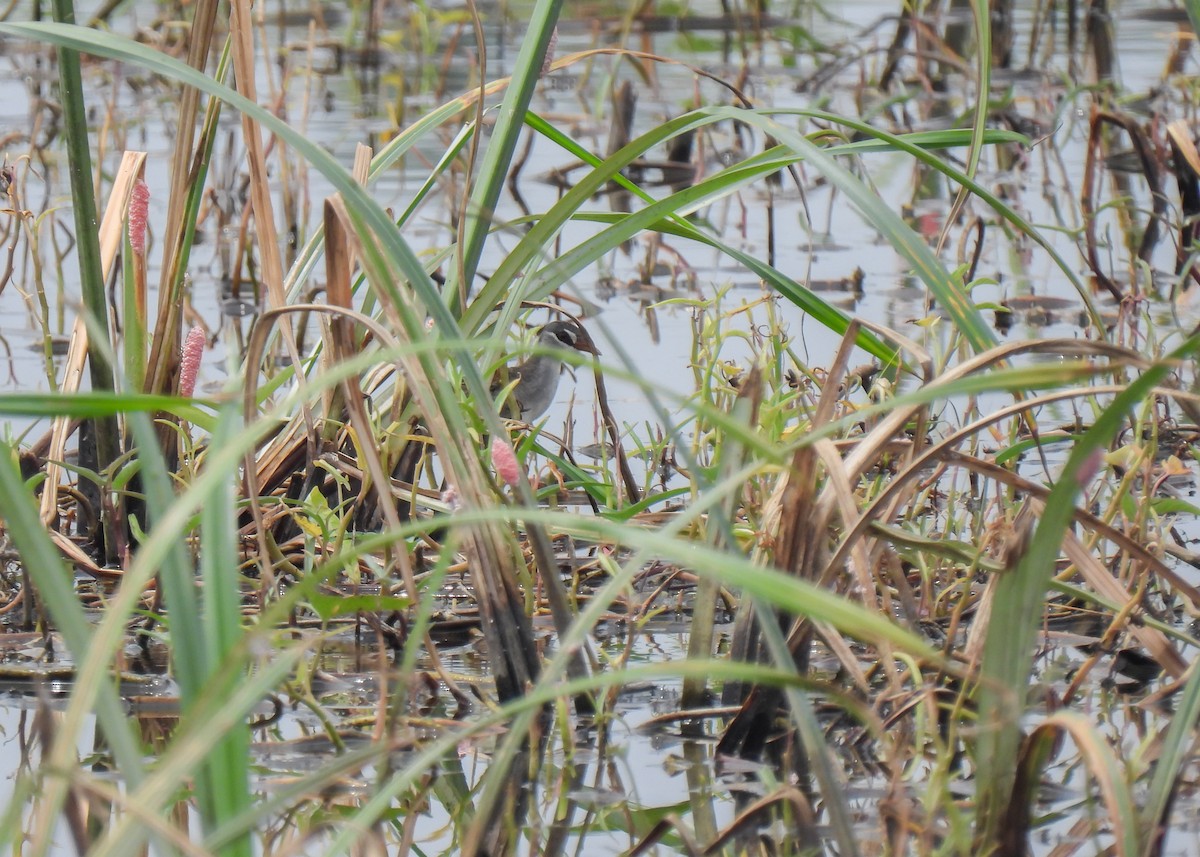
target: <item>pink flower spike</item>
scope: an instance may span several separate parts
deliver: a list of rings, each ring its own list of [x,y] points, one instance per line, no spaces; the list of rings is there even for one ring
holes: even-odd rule
[[[188,334],[183,347],[179,378],[179,392],[181,396],[189,397],[193,395],[205,346],[205,335],[203,329],[198,326],[193,326]]]
[[[456,489],[453,485],[449,485],[441,494],[441,499],[447,506],[451,512],[457,512],[463,509],[464,505]]]
[[[132,191],[129,209],[129,216],[128,227],[130,244],[136,256],[145,257],[145,243],[150,193],[149,188],[145,181],[139,179]]]
[[[495,437],[492,441],[491,448],[492,462],[497,474],[506,485],[513,487],[517,485],[519,477],[518,462],[513,447],[505,438]]]

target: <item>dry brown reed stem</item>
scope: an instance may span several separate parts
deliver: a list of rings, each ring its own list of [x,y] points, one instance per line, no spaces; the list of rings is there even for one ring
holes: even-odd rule
[[[1090,387],[1085,390],[1057,391],[1003,408],[950,434],[924,453],[912,459],[900,473],[893,477],[852,525],[847,521],[847,533],[831,560],[828,576],[834,575],[848,560],[848,552],[854,548],[873,520],[889,520],[907,498],[899,492],[916,478],[920,470],[939,458],[956,444],[996,422],[1026,412],[1032,407],[1061,399],[1107,392],[1119,392],[1120,386],[1107,387]],[[1033,342],[1014,343],[985,353],[965,363],[967,372],[956,370],[951,377],[958,377],[1019,353],[1048,353],[1081,356],[1102,356],[1142,368],[1149,364],[1144,357],[1136,352],[1103,342],[1086,342],[1078,340],[1044,340]],[[1166,392],[1177,397],[1185,395],[1178,391],[1170,390]],[[890,435],[884,434],[879,439],[890,441]]]
[[[183,221],[188,208],[186,203],[191,186],[199,178],[191,172],[197,153],[194,149],[200,94],[195,88],[187,86],[182,89],[172,157],[166,228],[163,234],[164,251],[159,291],[159,301],[145,385],[145,392],[159,393],[169,391],[172,379],[171,373],[181,336],[179,290],[182,283],[182,256],[188,224]],[[194,68],[203,72],[210,54],[219,0],[198,0],[189,33],[187,63]]]
[[[355,264],[355,247],[347,234],[344,206],[340,205],[336,213],[327,200],[324,213],[324,224],[326,231],[326,296],[330,306],[353,309],[351,274]],[[325,361],[335,363],[346,359],[357,351],[352,322],[347,316],[337,315],[330,321],[328,343],[322,353]],[[325,439],[331,438],[336,425],[334,420],[342,411],[349,388],[344,384],[324,395],[324,413],[327,419],[323,434]],[[356,148],[352,175],[357,182],[365,186],[371,155],[371,148],[360,143]],[[352,380],[354,388],[353,394],[361,398],[363,393],[357,378]],[[338,234],[331,237],[328,231],[333,225],[338,229]]]
[[[324,200],[323,215],[325,242],[326,294],[330,306],[338,312],[327,325],[322,324],[325,346],[322,356],[336,364],[354,355],[353,330],[345,313],[352,311],[351,280],[355,257],[351,236],[347,234],[345,211],[339,196]],[[374,484],[380,509],[387,524],[394,532],[399,530],[400,522],[388,490],[389,484],[378,457],[373,428],[365,407],[364,398],[358,378],[351,375],[338,386],[342,396],[327,395],[324,410],[325,423],[323,435],[327,437],[344,409],[349,415],[358,458],[364,462]],[[378,673],[380,710],[374,722],[373,741],[382,740],[387,722],[388,678],[386,647],[380,645],[378,656],[382,659]],[[411,603],[416,604],[417,591],[405,546],[401,544],[396,552],[404,558],[399,562]],[[378,581],[384,598],[391,596],[390,586],[385,576]],[[359,500],[368,491],[368,480],[363,479]]]
[[[828,479],[822,497],[828,496],[831,507],[835,505],[846,527],[858,518],[858,509],[853,486],[845,469],[843,459],[831,439],[824,438],[815,442],[813,446],[825,468]],[[851,545],[849,565],[855,577],[858,597],[869,603],[874,588],[866,546],[861,543]]]
[[[814,530],[824,538],[832,522],[835,509],[839,509],[844,526],[849,527],[858,518],[854,489],[862,474],[862,465],[855,456],[864,440],[860,440],[843,460],[831,440],[825,439],[815,443],[815,450],[825,465],[828,478],[815,503],[813,513]],[[814,429],[826,424],[833,418],[833,409],[841,397],[841,388],[861,323],[854,321],[847,330],[836,358],[827,378],[812,424]],[[863,544],[851,547],[851,565],[855,573],[859,598],[870,607],[876,603],[874,583],[870,553]],[[866,437],[872,440],[872,460],[900,433],[903,426],[916,416],[918,421],[918,434],[922,434],[928,406],[915,406],[904,409],[904,420],[886,429],[882,421]],[[926,351],[907,339],[874,325],[876,331],[892,338],[916,356],[927,382],[932,374],[932,360]],[[813,579],[825,586],[830,586],[836,576],[833,570],[845,567],[829,564],[819,574],[815,568]],[[879,659],[893,683],[897,678],[889,647],[883,646]],[[830,630],[823,635],[828,639],[838,636]]]
[[[853,486],[924,405],[912,405],[890,411],[873,429],[855,444],[842,461],[837,479],[830,479],[820,496],[807,499],[792,483],[802,474],[810,491],[815,492],[816,453],[801,447],[793,458],[793,466],[766,506],[764,529],[769,533],[778,514],[779,537],[775,546],[776,566],[796,570],[804,555],[792,544],[797,519],[804,520],[809,543],[808,561],[817,561],[811,552],[823,545],[834,507],[841,507],[845,525],[852,535],[844,540],[838,550],[821,564],[821,569],[811,568],[812,578],[827,586],[839,577],[848,559],[858,558],[852,564],[862,567],[865,561],[858,551],[867,527],[886,499],[878,498],[862,516],[855,511]],[[1074,340],[1052,340],[1040,342],[1022,342],[1001,346],[969,360],[943,374],[941,381],[950,382],[1022,353],[1041,352],[1082,356],[1106,356],[1143,365],[1144,359],[1124,349],[1102,343],[1081,342]],[[831,417],[838,393],[838,381],[844,373],[847,353],[844,347],[832,366],[811,425],[818,427]],[[763,716],[761,710],[754,714],[751,695],[742,713],[730,724],[720,746],[723,752],[746,747],[754,718]],[[794,623],[787,639],[794,652],[802,652],[810,635],[804,622]],[[747,654],[750,649],[737,643],[738,631],[735,627],[734,656]],[[910,464],[904,473],[916,475],[916,462],[934,457],[929,453]],[[874,587],[866,576],[867,588],[860,595],[865,599],[873,595]],[[1014,412],[1027,413],[1030,404],[1022,402]],[[847,333],[851,342],[856,330],[853,326]],[[870,568],[868,551],[865,567]],[[860,587],[865,578],[860,572]],[[784,566],[784,557],[792,563]],[[836,460],[826,452],[826,459]]]
[[[99,230],[101,264],[104,278],[108,279],[123,242],[125,217],[134,186],[141,178],[147,156],[145,152],[125,152],[113,180],[113,184]],[[58,416],[52,423],[45,484],[40,503],[40,516],[48,528],[52,529],[58,513],[58,495],[62,473],[61,461],[65,459],[66,445],[74,424],[70,416]],[[76,317],[62,377],[57,390],[60,394],[70,394],[78,391],[87,356],[88,332],[84,318],[81,314]]]
[[[1071,707],[1082,689],[1088,681],[1094,668],[1104,659],[1114,656],[1114,669],[1122,654],[1117,648],[1118,638],[1127,632],[1129,617],[1138,611],[1145,588],[1145,581],[1140,581],[1138,590],[1108,622],[1108,626],[1103,635],[1091,648],[1090,652],[1081,665],[1075,669],[1060,697],[1059,704],[1064,708]]]
[[[959,443],[990,426],[1019,415],[1028,409],[1058,401],[1075,398],[1081,395],[1116,394],[1124,389],[1122,385],[1090,386],[1085,392],[1076,389],[1055,391],[1007,406],[961,428],[934,444],[891,477],[847,530],[831,561],[831,567],[840,567],[848,561],[847,554],[874,522],[892,520],[897,510],[908,501],[908,496],[902,493],[910,483],[918,480],[923,470],[935,462],[943,461],[946,454]]]
[[[259,316],[251,330],[246,349],[246,366],[253,366],[263,359],[266,343],[276,318],[291,313],[333,313],[350,315],[378,336],[382,334],[382,342],[394,342],[389,333],[372,319],[351,310],[319,304],[295,304],[290,306],[266,310]],[[260,562],[272,554],[266,540],[267,527],[261,505],[262,475],[255,454],[252,450],[246,455],[243,478],[245,484],[243,491],[249,506],[259,540]],[[243,418],[248,426],[255,418],[257,413],[258,372],[247,371],[243,388]]]
[[[1095,831],[1095,814],[1089,812],[1085,817],[1078,819],[1063,833],[1061,841],[1050,851],[1046,853],[1046,857],[1076,857],[1089,843],[1094,842],[1093,835]],[[1148,852],[1146,857],[1162,857],[1158,852]],[[1073,70],[1071,74],[1072,78],[1077,77],[1077,72]]]
[[[98,565],[84,552],[82,548],[68,537],[55,528],[50,528],[48,532],[52,540],[66,559],[74,568],[84,571],[95,578],[115,579],[120,577],[122,572],[116,569],[104,568]]]
[[[841,387],[859,329],[858,321],[852,321],[842,340],[842,344],[826,377],[825,386],[813,417],[813,428],[825,424],[833,418]],[[806,456],[803,462],[793,459],[793,467],[780,482],[789,482],[799,475],[801,467],[810,468],[813,480],[818,460],[824,465],[831,482],[838,485],[837,495],[853,504],[853,499],[841,463],[841,458],[832,442],[826,439],[814,444],[812,454]],[[827,643],[859,687],[865,690],[867,681],[857,660],[834,630],[819,623],[815,629]],[[790,535],[785,541],[782,537],[784,523],[794,512],[786,507],[787,489],[777,486],[764,511],[764,532],[779,531],[785,544],[793,540]],[[817,517],[803,521],[813,546],[805,554],[811,558],[815,557],[829,522],[828,518],[821,518],[818,512]],[[859,567],[859,585],[873,589],[870,583],[869,572],[864,562]],[[775,565],[780,566],[778,551]],[[799,503],[802,495],[794,495]]]
[[[241,119],[250,177],[250,192],[262,269],[262,279],[266,286],[271,306],[276,309],[286,306],[287,300],[283,285],[284,275],[278,237],[275,226],[270,181],[265,161],[260,129],[256,119],[244,112]],[[236,87],[239,93],[251,101],[257,103],[252,25],[248,0],[230,0],[230,34]],[[281,335],[295,374],[295,381],[303,391],[304,372],[290,317],[281,318]],[[309,440],[310,458],[315,458],[317,451],[317,436],[310,407],[302,395],[301,412]],[[247,374],[258,371],[258,364],[247,364]]]
[[[597,401],[608,436],[613,447],[628,503],[632,505],[641,501],[641,493],[622,443],[619,427],[609,405],[603,373],[598,365],[593,369]]]
[[[1004,344],[964,361],[942,373],[937,380],[939,384],[952,382],[1021,354],[1032,353],[1048,353],[1066,357],[1085,357],[1107,356],[1139,366],[1147,365],[1145,358],[1130,350],[1100,342],[1069,339],[1019,341]],[[890,411],[854,448],[846,458],[846,467],[852,481],[858,480],[877,459],[881,449],[895,437],[903,433],[904,428],[923,405],[911,405]]]
[[[87,853],[91,845],[86,814],[87,800],[83,799],[76,779],[74,777],[67,788],[61,811],[77,854]],[[32,725],[32,733],[42,748],[54,747],[61,735],[57,729],[58,721],[53,711],[49,695],[44,687],[40,687]]]
[[[1068,559],[1074,564],[1076,571],[1094,591],[1115,604],[1120,605],[1123,612],[1136,611],[1139,599],[1129,592],[1095,556],[1076,534],[1068,530],[1065,537],[1063,549]],[[1126,614],[1124,623],[1129,632],[1174,679],[1182,676],[1188,665],[1171,645],[1163,632],[1139,622],[1129,622]],[[1144,586],[1144,578],[1139,582],[1139,588]]]
[[[299,131],[307,136],[310,134],[310,121],[312,114],[313,91],[315,83],[320,80],[320,76],[314,65],[314,56],[316,48],[317,19],[312,19],[309,23],[304,55],[306,63],[301,73],[304,83],[300,108]],[[298,157],[295,166],[297,181],[304,202],[305,222],[301,225],[298,217],[291,221],[289,228],[294,228],[293,236],[295,241],[288,249],[288,263],[289,267],[295,264],[296,258],[302,247],[300,236],[308,232],[307,218],[310,214],[309,195],[309,165],[307,159]],[[360,180],[357,171],[351,171],[357,182],[366,186],[366,172]],[[360,143],[356,148],[356,158],[359,148],[367,149],[369,159],[370,148]]]

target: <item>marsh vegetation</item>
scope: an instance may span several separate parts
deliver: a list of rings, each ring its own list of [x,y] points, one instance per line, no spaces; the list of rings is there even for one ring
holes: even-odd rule
[[[158,854],[1153,854],[1186,853],[1196,834],[1196,575],[1197,291],[1196,7],[979,3],[601,6],[365,4],[136,3],[87,9],[15,3],[4,16],[6,119],[0,337],[9,377],[0,384],[0,606],[3,845],[15,853]]]

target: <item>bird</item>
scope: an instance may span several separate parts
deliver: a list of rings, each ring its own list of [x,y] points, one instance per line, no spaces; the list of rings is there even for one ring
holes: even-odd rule
[[[562,354],[563,349],[586,351],[594,350],[586,331],[575,321],[554,321],[542,327],[538,333],[536,342],[546,350],[510,369],[509,374],[516,382],[512,392],[512,397],[515,407],[510,408],[510,412],[519,410],[519,418],[526,422],[537,419],[548,409],[553,401],[564,364]]]

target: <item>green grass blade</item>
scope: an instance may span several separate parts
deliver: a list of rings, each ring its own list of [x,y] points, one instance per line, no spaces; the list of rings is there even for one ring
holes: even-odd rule
[[[474,124],[468,124],[461,129],[434,166],[429,176],[413,196],[412,200],[402,213],[397,217],[396,222],[399,227],[408,223],[415,212],[428,198],[431,193],[438,187],[439,180],[458,158],[462,150],[474,134]]]
[[[159,579],[167,609],[175,678],[179,685],[184,707],[197,698],[207,672],[207,647],[203,631],[200,601],[195,584],[196,569],[187,549],[184,532],[178,532],[159,571]],[[142,524],[150,533],[159,525],[162,515],[174,505],[175,493],[150,420],[145,414],[130,414],[130,424],[138,444],[148,520]]]
[[[983,148],[989,110],[990,85],[992,62],[992,38],[990,2],[986,0],[973,0],[972,9],[976,35],[977,55],[975,66],[975,102],[972,114],[971,134],[972,138],[968,153],[966,175],[972,178],[976,176]],[[955,220],[954,216],[961,208],[966,199],[967,189],[964,185],[960,190],[959,194],[951,208],[951,216],[947,218],[946,229]]]
[[[647,149],[680,133],[703,126],[711,120],[700,111],[694,111],[669,121],[636,139],[602,162],[567,191],[551,209],[534,223],[518,243],[501,262],[463,314],[462,329],[469,334],[480,331],[496,307],[509,299],[514,304],[527,297],[524,289],[514,287],[522,271],[530,270],[548,256],[547,250],[554,238],[574,214],[585,206],[596,192]]]
[[[0,394],[0,416],[44,418],[62,416],[85,419],[140,412],[144,413],[167,412],[196,424],[212,425],[211,414],[197,406],[198,401],[173,396],[85,391],[81,391],[70,396],[54,393],[40,393],[36,392]]]
[[[107,340],[108,324],[108,306],[105,291],[105,277],[101,260],[98,229],[99,221],[94,194],[89,132],[78,50],[59,44],[58,59],[60,83],[59,90],[62,105],[75,226],[76,251],[78,259],[82,304],[89,323],[88,361],[92,388],[98,391],[115,390],[115,376]],[[120,453],[117,421],[111,418],[96,417],[96,440],[97,469],[107,469]],[[55,21],[71,24],[75,21],[72,0],[53,0],[52,7]]]
[[[159,756],[153,769],[136,789],[131,789],[129,800],[155,814],[164,814],[176,799],[178,793],[207,761],[216,740],[245,727],[246,719],[255,706],[295,670],[306,649],[303,643],[277,650],[255,670],[252,676],[232,684],[232,693],[204,695],[190,714],[183,717],[168,749]],[[137,853],[145,839],[145,831],[133,813],[127,813],[108,829],[100,843],[89,853],[90,857],[121,857]],[[217,830],[228,829],[234,819],[250,813],[261,826],[263,819],[263,809],[256,801],[246,801],[237,807],[237,813],[226,818]],[[221,853],[245,854],[240,843],[250,840],[250,830],[241,829],[224,839]],[[242,676],[241,664],[247,660],[249,648],[254,641],[248,636],[233,659],[233,669]],[[220,665],[217,675],[221,677],[230,665]],[[268,646],[270,641],[260,639],[259,645]]]
[[[459,293],[465,295],[470,293],[486,239],[493,224],[494,214],[523,126],[524,118],[540,75],[544,59],[551,44],[563,0],[537,0],[524,33],[512,77],[496,117],[482,163],[474,179],[455,276],[448,281],[446,291],[452,308],[456,306]]]
[[[202,629],[205,639],[205,699],[230,699],[245,678],[242,661],[232,656],[244,642],[241,611],[241,583],[237,548],[238,528],[234,473],[214,491],[201,510],[200,575],[202,583]],[[214,743],[202,769],[199,787],[207,802],[206,830],[215,830],[251,803],[249,784],[249,729],[243,718]],[[240,427],[241,417],[236,407],[225,405],[211,443],[216,449],[226,446]],[[248,856],[253,852],[249,836],[229,844],[223,853]],[[218,675],[217,667],[224,662],[228,664],[223,674]]]
[[[1200,35],[1200,0],[1185,0],[1185,6],[1189,21],[1193,29],[1193,34]]]

